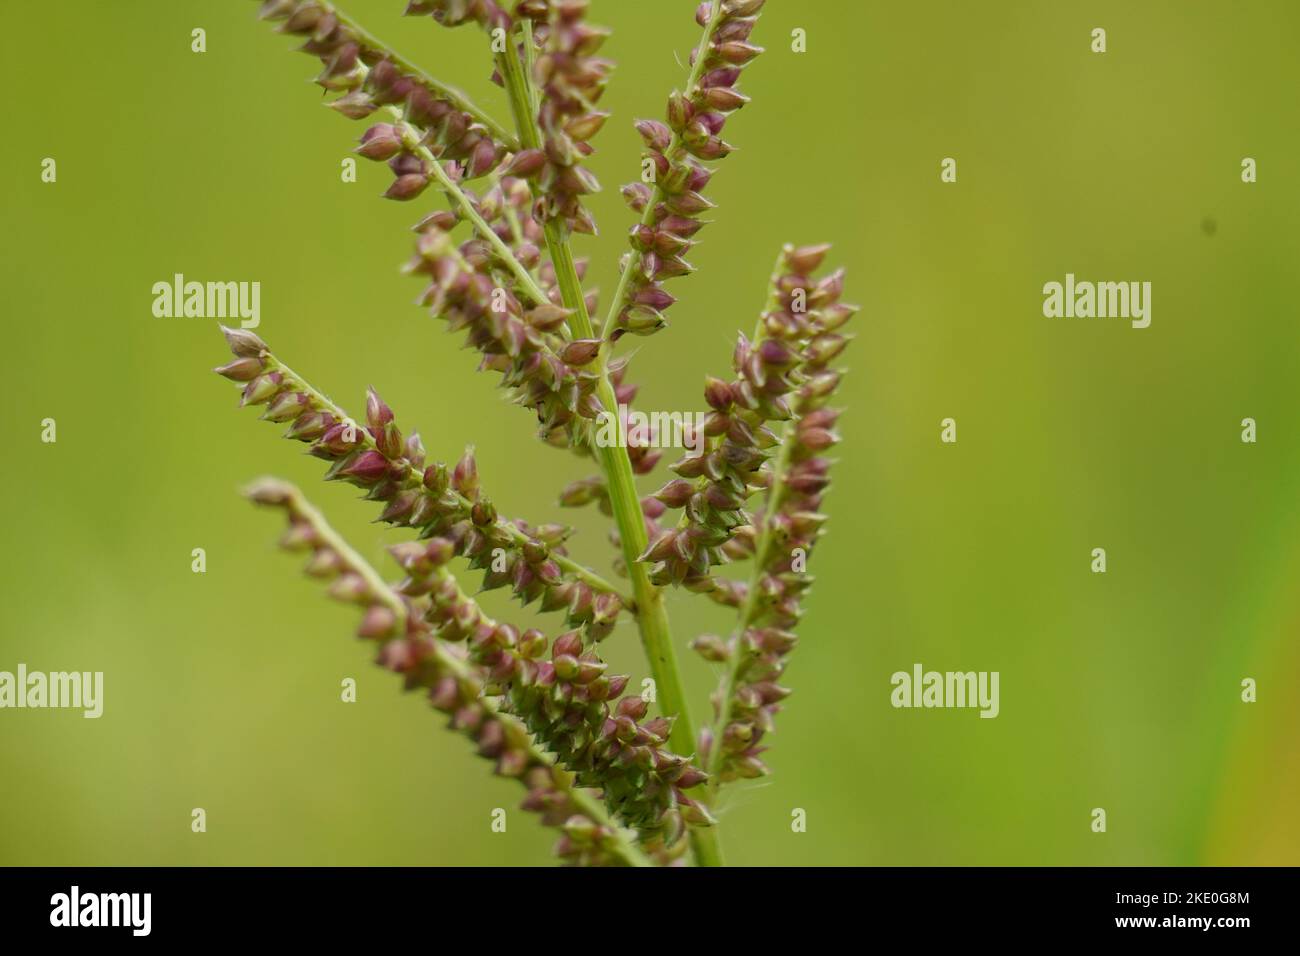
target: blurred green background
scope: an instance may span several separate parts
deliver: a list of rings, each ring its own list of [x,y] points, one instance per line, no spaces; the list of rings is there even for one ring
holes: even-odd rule
[[[642,408],[698,409],[702,376],[727,369],[735,330],[752,326],[780,243],[831,241],[859,303],[830,533],[812,562],[818,581],[787,682],[796,690],[772,740],[771,779],[731,788],[721,811],[728,860],[741,864],[1298,864],[1300,558],[1297,312],[1300,7],[1291,2],[770,2],[754,37],[769,49],[744,76],[753,103],[727,127],[737,146],[708,189],[719,205],[663,335],[634,343]],[[489,832],[490,811],[520,799],[350,637],[355,621],[272,546],[281,525],[239,498],[241,484],[264,472],[296,480],[379,568],[396,533],[369,523],[376,513],[236,402],[236,391],[208,371],[227,354],[212,320],[153,317],[151,284],[171,277],[262,282],[262,335],[284,359],[356,411],[372,382],[440,459],[476,442],[483,481],[504,514],[577,522],[576,555],[606,569],[613,554],[596,513],[559,512],[556,491],[589,468],[534,441],[531,417],[508,405],[442,327],[410,303],[420,287],[396,272],[434,193],[411,205],[379,201],[387,170],[362,164],[359,184],[341,183],[339,166],[363,128],[320,107],[313,62],[256,20],[252,2],[79,2],[8,9],[2,43],[9,76],[1,242],[7,358],[0,669],[104,670],[105,715],[95,722],[70,711],[0,711],[0,864],[546,864],[553,834],[512,809],[506,834]],[[692,2],[594,2],[592,18],[615,28],[605,52],[619,62],[593,167],[607,188],[592,204],[604,232],[578,245],[607,291],[630,219],[616,188],[636,175],[639,144],[630,120],[660,114],[696,36]],[[345,2],[379,36],[508,119],[479,34],[402,18],[397,0]],[[891,709],[889,675],[918,661],[934,670],[999,670],[1002,715]],[[1153,324],[1043,318],[1041,286],[1065,276],[1153,282]],[[722,610],[684,594],[670,597],[677,641],[730,626]],[[647,676],[630,624],[603,645],[619,669]],[[716,676],[683,652],[698,717]],[[1109,573],[1089,573],[1092,548],[1108,549]],[[957,419],[959,443],[940,444],[939,421]],[[1241,157],[1258,159],[1259,182],[1240,182]],[[958,159],[958,183],[939,183],[944,156]],[[359,702],[339,702],[342,678],[357,678]],[[1241,678],[1258,680],[1258,703],[1239,701]],[[1108,810],[1108,833],[1090,832],[1091,808]],[[57,159],[58,183],[40,182],[41,158]],[[1239,422],[1257,419],[1259,443],[1242,444]],[[1095,26],[1109,31],[1105,55],[1088,50]],[[57,419],[57,444],[39,442],[44,417]],[[206,808],[208,832],[190,832],[192,807]],[[808,811],[807,833],[790,832],[793,807]],[[207,549],[207,574],[190,572],[194,547]],[[192,28],[207,30],[207,53],[190,52]],[[790,51],[793,28],[807,30],[807,53]]]

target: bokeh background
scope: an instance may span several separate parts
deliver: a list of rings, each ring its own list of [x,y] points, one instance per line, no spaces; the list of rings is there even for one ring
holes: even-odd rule
[[[753,103],[727,127],[738,147],[709,186],[718,205],[666,334],[634,344],[644,408],[697,409],[703,375],[726,369],[735,332],[752,325],[779,244],[830,240],[860,304],[829,535],[813,560],[818,582],[787,681],[796,691],[773,739],[771,779],[731,789],[721,812],[729,861],[742,864],[1299,864],[1300,559],[1297,307],[1300,6],[1278,2],[770,2],[755,37],[770,50],[744,76]],[[212,320],[153,318],[151,284],[171,277],[262,282],[262,335],[291,364],[354,410],[372,382],[441,459],[475,442],[484,480],[504,514],[577,523],[576,554],[606,569],[613,554],[595,513],[558,512],[556,490],[589,471],[581,460],[537,445],[529,415],[505,404],[470,356],[412,301],[419,287],[397,273],[433,192],[412,206],[379,201],[387,171],[363,163],[358,184],[340,182],[340,164],[362,128],[320,107],[312,63],[257,20],[248,1],[16,4],[0,34],[7,76],[0,254],[6,346],[0,668],[105,671],[105,715],[95,722],[70,711],[0,711],[0,864],[546,864],[553,835],[520,811],[495,835],[488,814],[520,799],[350,637],[355,621],[273,547],[280,523],[239,498],[241,484],[264,472],[295,479],[378,567],[396,533],[370,524],[375,512],[237,403],[234,389],[208,372],[226,353]],[[594,164],[607,189],[593,202],[603,235],[578,243],[608,291],[629,218],[616,189],[638,170],[633,117],[659,116],[697,34],[690,2],[593,2],[593,19],[616,29],[605,50],[619,63]],[[348,0],[372,31],[508,119],[478,33],[400,17],[402,2]],[[889,675],[912,666],[1001,672],[1001,715],[891,709]],[[1064,276],[1153,282],[1153,325],[1043,318],[1041,286]],[[729,628],[726,613],[683,594],[670,600],[697,715],[716,677],[683,646],[697,632]],[[630,624],[603,645],[620,670],[647,676]],[[1089,573],[1091,548],[1108,549],[1109,573]],[[939,421],[957,419],[959,443],[940,444]],[[1241,157],[1258,159],[1259,182],[1240,182]],[[341,678],[358,680],[359,702],[339,702]],[[939,183],[944,156],[958,159],[958,183]],[[1094,26],[1108,29],[1108,53],[1089,52]],[[1258,703],[1240,702],[1241,678],[1258,680]],[[1108,833],[1090,832],[1091,808],[1108,810]],[[1258,444],[1239,441],[1245,416],[1258,420]],[[44,417],[57,419],[57,444],[38,441]],[[45,156],[57,158],[57,184],[39,181]],[[206,808],[208,832],[191,833],[192,807]],[[190,572],[192,548],[207,549],[207,573]],[[807,833],[790,832],[793,807],[808,811]],[[192,28],[207,30],[207,53],[190,52]],[[807,30],[807,53],[790,51],[793,28]]]

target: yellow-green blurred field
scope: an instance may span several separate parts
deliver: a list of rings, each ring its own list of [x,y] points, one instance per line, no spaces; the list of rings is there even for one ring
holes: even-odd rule
[[[796,690],[772,740],[772,778],[732,789],[721,810],[728,860],[743,864],[1299,864],[1300,376],[1295,279],[1300,258],[1299,6],[1291,2],[769,2],[754,39],[769,49],[744,75],[753,103],[727,125],[737,147],[708,187],[719,207],[692,258],[700,273],[675,282],[671,330],[632,346],[644,408],[697,409],[704,375],[725,373],[735,331],[752,327],[780,243],[830,241],[849,272],[847,299],[860,302],[829,535],[812,561],[818,582],[786,682]],[[575,552],[606,570],[613,554],[596,513],[559,513],[557,489],[589,471],[581,460],[536,444],[530,415],[508,405],[436,321],[411,304],[420,287],[396,271],[411,249],[409,226],[433,205],[381,202],[387,171],[363,163],[358,184],[341,183],[339,166],[363,128],[321,108],[312,62],[257,20],[248,1],[13,4],[0,31],[10,85],[0,157],[5,363],[0,669],[103,670],[105,714],[0,710],[0,864],[545,864],[552,835],[522,812],[492,834],[489,813],[520,798],[350,636],[356,621],[273,547],[280,525],[239,498],[242,483],[268,472],[298,481],[377,566],[397,533],[369,523],[376,513],[236,402],[236,391],[208,371],[226,355],[212,320],[154,318],[150,286],[173,276],[262,282],[260,333],[287,362],[354,409],[372,382],[441,459],[475,442],[483,479],[503,513],[579,524]],[[697,34],[691,0],[594,0],[592,18],[615,28],[605,52],[620,64],[604,105],[616,114],[596,141],[601,237],[577,243],[608,291],[630,219],[616,187],[636,177],[640,144],[630,120],[660,114]],[[480,34],[400,17],[401,0],[340,0],[376,34],[508,118]],[[934,670],[999,670],[1002,714],[891,709],[889,676],[918,662]],[[1153,324],[1043,318],[1041,287],[1065,276],[1153,282]],[[715,678],[684,646],[695,633],[729,628],[724,611],[683,593],[670,601],[698,715]],[[603,646],[620,670],[646,677],[634,631],[627,625]],[[959,160],[958,183],[939,183],[944,156]],[[338,701],[343,677],[358,679],[358,703]],[[1108,573],[1089,573],[1094,547],[1108,549]],[[944,417],[958,421],[958,444],[939,443]],[[1089,32],[1108,30],[1108,53],[1090,53]],[[1258,703],[1240,702],[1242,678],[1258,680]],[[1257,419],[1259,442],[1240,442],[1242,418]],[[1090,832],[1091,808],[1107,809],[1108,832]],[[1244,156],[1258,160],[1258,183],[1240,182]],[[206,808],[207,833],[191,833],[191,808]],[[790,832],[793,807],[808,811],[807,833]],[[41,183],[42,158],[57,159],[57,183]],[[207,30],[207,53],[190,52],[192,28]],[[44,418],[57,419],[57,444],[39,441]],[[194,547],[207,549],[207,573],[190,572]],[[806,30],[807,53],[790,51],[794,28]]]

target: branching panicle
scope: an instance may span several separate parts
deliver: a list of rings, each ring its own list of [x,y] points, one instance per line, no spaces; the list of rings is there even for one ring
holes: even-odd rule
[[[451,26],[475,22],[492,40],[494,79],[505,91],[515,127],[509,132],[463,95],[391,51],[325,0],[264,0],[261,12],[324,64],[317,82],[339,95],[329,104],[351,119],[370,118],[356,152],[393,172],[387,198],[439,197],[446,202],[422,217],[406,272],[425,283],[418,302],[464,337],[512,400],[535,413],[542,441],[585,455],[600,471],[566,486],[558,498],[565,508],[594,503],[608,518],[628,593],[568,555],[569,528],[505,519],[487,495],[471,448],[453,464],[430,461],[418,433],[402,431],[391,408],[371,388],[360,423],[276,357],[253,332],[225,329],[233,360],[215,371],[241,388],[241,405],[255,405],[328,466],[325,479],[350,483],[382,507],[378,519],[411,535],[389,550],[406,577],[387,585],[291,486],[267,478],[249,496],[289,515],[284,547],[309,552],[308,573],[329,580],[329,595],[363,609],[358,635],[379,644],[379,661],[428,698],[503,776],[518,777],[528,790],[523,806],[563,831],[556,849],[561,859],[579,864],[719,865],[721,854],[712,808],[722,783],[768,772],[760,756],[787,689],[780,683],[811,580],[805,567],[826,519],[822,509],[838,412],[828,405],[843,374],[832,365],[849,341],[841,329],[857,310],[841,302],[843,272],[816,277],[828,246],[783,247],[757,328],[738,337],[728,378],[706,380],[702,433],[681,436],[691,452],[670,465],[676,476],[650,495],[637,487],[663,455],[655,428],[632,428],[628,410],[637,390],[613,344],[624,334],[656,332],[673,300],[662,283],[692,270],[685,259],[707,208],[708,165],[732,151],[722,134],[727,117],[748,101],[736,88],[743,67],[762,51],[749,41],[764,0],[705,0],[696,13],[702,32],[684,91],[672,94],[665,121],[640,121],[646,177],[623,192],[640,216],[603,329],[592,326],[597,293],[583,286],[588,263],[572,254],[571,236],[596,230],[582,199],[600,187],[589,167],[592,139],[608,118],[598,107],[613,65],[597,55],[609,31],[586,22],[588,0],[410,0],[405,12]],[[678,670],[663,593],[672,584],[737,609],[734,634],[699,636],[691,647],[722,670],[711,726],[696,734]],[[459,583],[464,567],[481,573],[481,590],[508,588],[520,605],[563,614],[556,636],[494,620]],[[597,645],[632,620],[646,652],[654,693],[629,693],[629,675],[611,675]],[[720,577],[715,569],[731,560],[752,562],[748,581]],[[611,445],[599,437],[612,420],[623,439]]]

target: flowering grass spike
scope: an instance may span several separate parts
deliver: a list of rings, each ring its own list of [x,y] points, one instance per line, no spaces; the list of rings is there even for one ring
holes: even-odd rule
[[[648,494],[636,482],[660,463],[653,435],[633,435],[623,444],[598,441],[597,421],[626,414],[636,394],[618,340],[662,330],[674,298],[663,285],[693,270],[685,258],[712,202],[704,194],[716,163],[732,151],[722,127],[749,99],[737,88],[744,68],[762,52],[751,40],[764,0],[707,0],[695,11],[700,33],[684,88],[669,95],[664,117],[634,124],[645,146],[641,178],[621,191],[637,218],[604,321],[595,326],[596,292],[583,287],[587,264],[572,254],[571,236],[597,230],[583,199],[601,187],[590,167],[594,139],[609,118],[598,106],[614,66],[598,54],[609,32],[586,21],[587,0],[410,0],[405,11],[445,27],[474,24],[491,38],[493,80],[508,93],[510,127],[388,48],[332,4],[318,0],[265,0],[260,12],[323,65],[315,81],[334,96],[327,104],[346,117],[367,122],[356,153],[389,166],[394,177],[384,196],[401,202],[439,193],[445,202],[416,223],[414,251],[404,271],[426,283],[419,302],[464,337],[516,403],[532,410],[542,441],[593,459],[600,472],[560,491],[561,506],[599,505],[622,555],[613,582],[571,554],[569,528],[498,514],[471,448],[452,461],[436,461],[372,388],[360,419],[351,417],[247,330],[223,329],[234,358],[215,371],[240,387],[241,397],[327,465],[324,478],[360,487],[385,523],[407,529],[410,537],[389,549],[401,579],[386,583],[291,484],[264,478],[247,490],[251,500],[286,513],[283,547],[307,554],[306,573],[328,582],[329,596],[361,608],[357,636],[376,644],[377,661],[426,697],[499,773],[524,785],[524,807],[561,832],[555,851],[564,862],[598,865],[719,865],[723,859],[715,808],[723,785],[769,772],[761,756],[788,689],[780,683],[811,579],[806,564],[827,519],[822,510],[838,413],[830,404],[843,373],[833,365],[850,341],[843,328],[856,309],[842,302],[843,272],[819,274],[828,246],[783,247],[771,279],[768,303],[749,335],[739,334],[726,376],[704,382],[708,414],[690,452],[669,466],[676,476]],[[671,586],[706,595],[737,613],[731,636],[699,635],[690,646],[721,672],[708,726],[697,730],[684,696],[662,593]],[[657,687],[658,717],[622,674],[611,674],[599,648],[621,619],[634,622]],[[490,618],[459,581],[474,572],[480,589],[507,588],[519,604],[556,617],[551,634]],[[749,563],[747,576],[723,573],[732,562]]]

